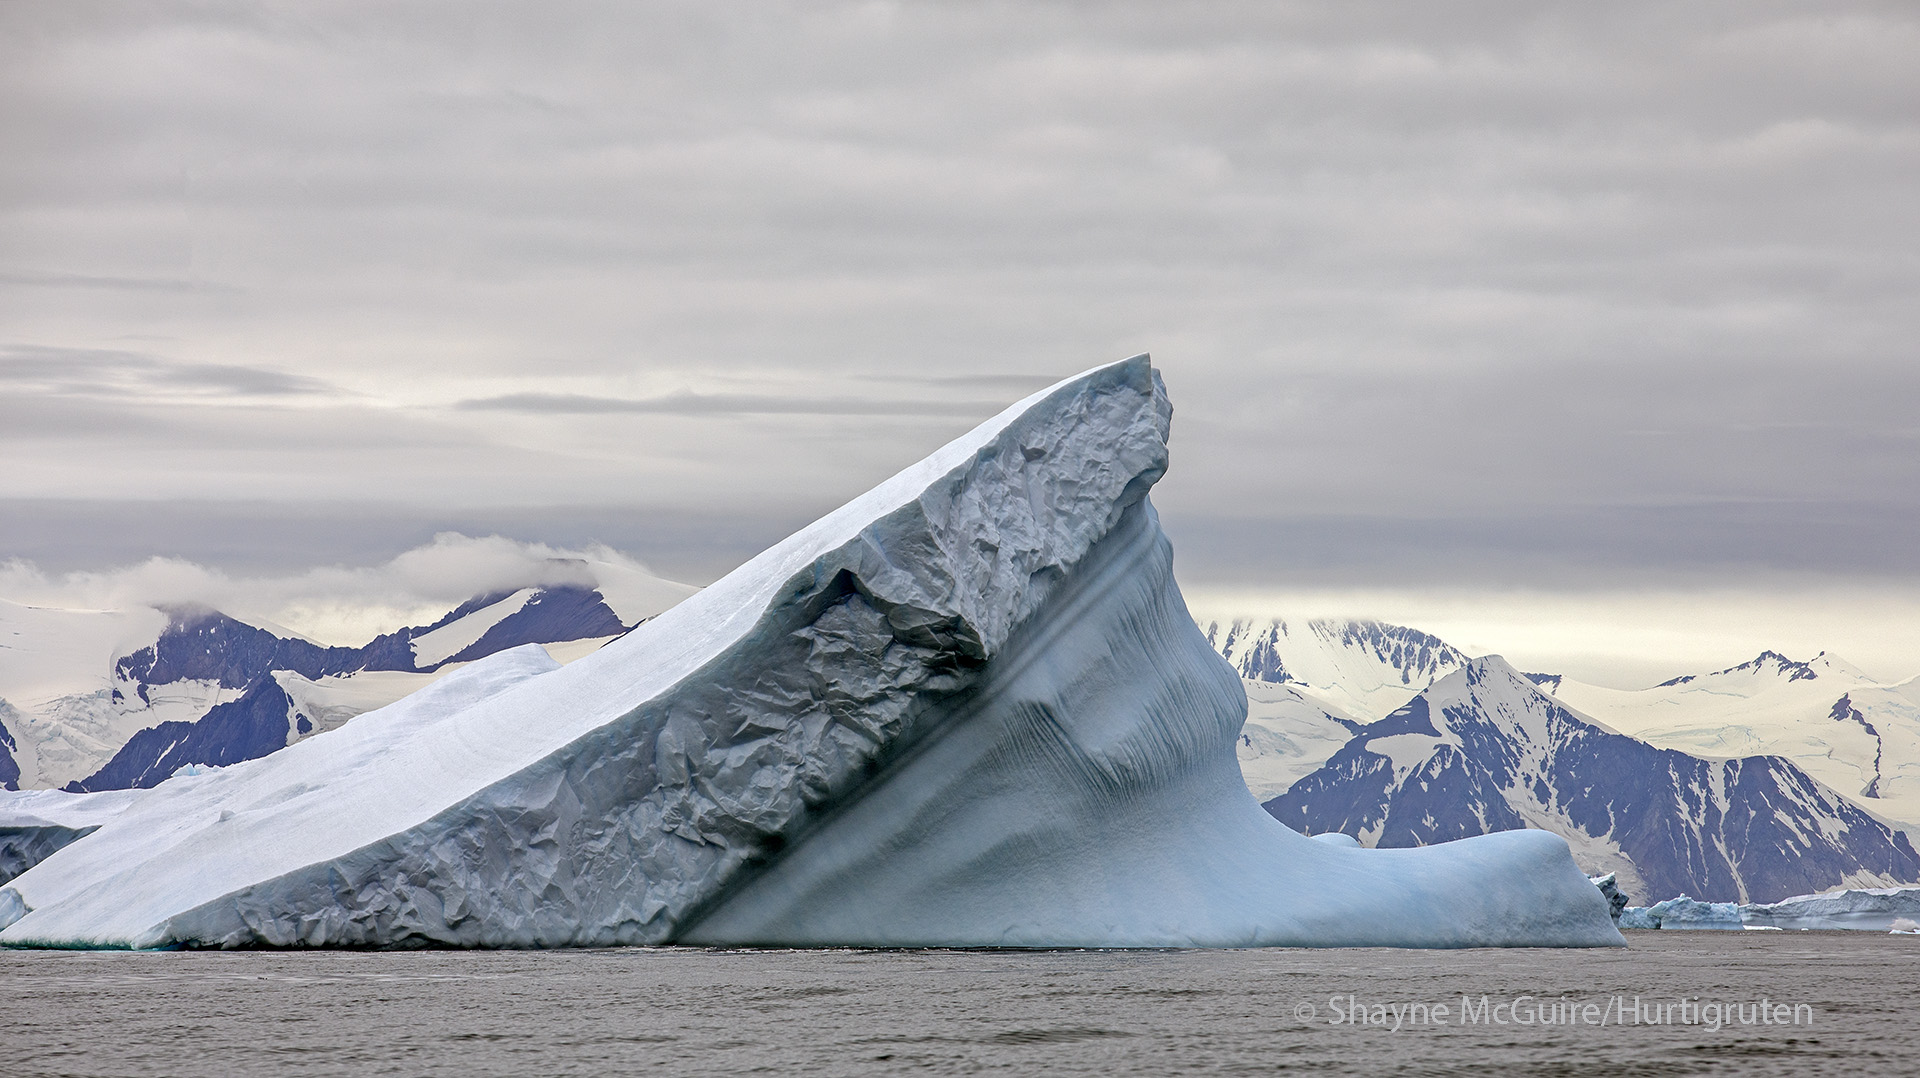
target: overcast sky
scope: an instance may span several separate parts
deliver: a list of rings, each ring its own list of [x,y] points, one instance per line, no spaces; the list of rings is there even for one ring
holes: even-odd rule
[[[1920,669],[1920,6],[1895,3],[1008,4],[175,4],[10,0],[0,7],[0,548],[55,574],[171,554],[239,573],[381,562],[445,529],[573,546],[601,540],[680,578],[703,582],[1050,379],[1142,351],[1154,353],[1175,401],[1174,469],[1156,492],[1189,591],[1210,597],[1527,595],[1568,618],[1624,596],[1661,595],[1622,626],[1711,592],[1722,614],[1776,598],[1775,622],[1835,624],[1833,647]]]

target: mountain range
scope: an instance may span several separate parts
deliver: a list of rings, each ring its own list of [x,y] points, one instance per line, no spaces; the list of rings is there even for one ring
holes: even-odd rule
[[[1249,717],[1240,737],[1239,758],[1248,787],[1262,800],[1280,793],[1324,762],[1367,722],[1383,717],[1442,676],[1466,665],[1470,657],[1443,641],[1418,630],[1372,621],[1330,620],[1302,621],[1241,619],[1202,627],[1210,644],[1240,673],[1248,697]]]
[[[1637,901],[1685,894],[1722,901],[1767,901],[1837,886],[1906,883],[1920,879],[1920,866],[1906,833],[1914,816],[1909,785],[1920,732],[1913,681],[1884,685],[1831,655],[1799,663],[1769,651],[1749,663],[1636,691],[1608,689],[1552,674],[1522,674],[1494,655],[1474,659],[1417,630],[1365,622],[1240,621],[1208,626],[1209,640],[1241,672],[1251,706],[1239,749],[1249,786],[1278,819],[1309,834],[1343,832],[1370,846],[1410,846],[1519,827],[1546,828],[1567,837],[1589,872],[1613,872]]]
[[[1616,730],[1658,746],[1709,756],[1778,755],[1875,815],[1904,826],[1920,825],[1920,679],[1882,684],[1839,657],[1823,653],[1801,662],[1768,650],[1747,663],[1710,673],[1680,677],[1640,691],[1620,691],[1557,677],[1545,686],[1557,699]]]
[[[265,755],[407,695],[471,661],[523,643],[544,644],[563,662],[587,653],[695,590],[665,581],[621,579],[610,584],[564,583],[534,585],[477,595],[429,624],[396,629],[357,647],[325,646],[278,627],[250,623],[205,606],[173,605],[113,611],[53,610],[0,601],[0,784],[7,788],[61,788],[77,792],[151,787],[184,768],[221,766]],[[558,566],[556,576],[579,578],[578,566]]]
[[[1799,662],[1770,651],[1740,665],[1628,692],[1515,669],[1496,656],[1474,657],[1423,631],[1372,621],[1248,619],[1202,626],[1207,641],[1240,673],[1250,709],[1238,746],[1244,781],[1270,814],[1305,834],[1346,833],[1368,846],[1412,846],[1513,828],[1538,827],[1566,836],[1589,872],[1612,872],[1637,902],[1687,894],[1704,900],[1762,902],[1837,886],[1869,886],[1920,881],[1920,862],[1906,834],[1920,811],[1920,682],[1879,683],[1833,655]],[[654,580],[637,602],[634,588],[560,582],[478,594],[432,622],[383,634],[357,647],[330,646],[201,606],[167,606],[115,612],[47,610],[0,601],[0,787],[94,791],[151,787],[175,774],[263,756],[411,693],[471,661],[520,644],[540,643],[563,662],[591,652],[694,589]]]

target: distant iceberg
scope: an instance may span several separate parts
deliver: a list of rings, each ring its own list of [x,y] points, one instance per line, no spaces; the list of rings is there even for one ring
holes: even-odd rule
[[[1798,896],[1773,903],[1742,906],[1745,925],[1795,929],[1839,929],[1884,932],[1898,929],[1896,922],[1904,919],[1910,922],[1920,918],[1920,887],[1894,888],[1848,888],[1815,895]]]
[[[1172,552],[1146,493],[1165,471],[1171,406],[1144,355],[1086,373],[1027,399],[597,652],[562,669],[535,646],[502,651],[396,703],[260,759],[171,779],[94,815],[93,830],[44,857],[0,890],[0,943],[30,946],[548,946],[658,943],[911,946],[1620,945],[1605,899],[1554,834],[1524,829],[1415,849],[1370,850],[1306,839],[1263,813],[1242,783],[1233,751],[1247,708],[1239,679],[1194,626],[1172,577]]]
[[[1705,903],[1683,896],[1646,907],[1630,907],[1623,912],[1619,925],[1631,929],[1749,929],[1891,931],[1904,932],[1920,918],[1920,887],[1844,888],[1818,894],[1796,896],[1772,903]]]
[[[1741,905],[1730,902],[1705,902],[1683,895],[1645,907],[1626,907],[1619,918],[1620,927],[1627,929],[1701,930],[1741,930],[1744,926]]]

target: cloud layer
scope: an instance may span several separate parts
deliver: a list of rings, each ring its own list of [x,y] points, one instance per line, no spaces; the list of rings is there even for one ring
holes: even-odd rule
[[[0,549],[60,571],[135,561],[170,536],[181,504],[279,536],[289,566],[360,557],[349,527],[274,530],[288,513],[361,519],[388,558],[434,529],[510,518],[526,541],[638,540],[648,560],[710,576],[757,543],[850,497],[1051,377],[1150,349],[1176,397],[1175,467],[1158,496],[1189,578],[1208,584],[1713,582],[1717,587],[1776,573],[1913,581],[1920,484],[1920,306],[1920,118],[1920,13],[1907,3],[1469,4],[1436,7],[1300,4],[335,4],[77,3],[0,6]],[[218,564],[224,537],[209,530],[178,553]],[[112,537],[56,530],[102,512],[118,523]]]
[[[49,573],[22,559],[0,563],[0,597],[25,605],[75,609],[122,610],[143,606],[206,605],[252,622],[280,625],[325,643],[356,645],[401,626],[428,624],[472,596],[536,586],[570,585],[602,588],[610,597],[635,595],[658,608],[691,589],[656,581],[648,568],[602,545],[574,551],[502,538],[442,533],[429,542],[373,566],[322,565],[285,573],[235,574],[184,559],[159,557],[108,570]]]

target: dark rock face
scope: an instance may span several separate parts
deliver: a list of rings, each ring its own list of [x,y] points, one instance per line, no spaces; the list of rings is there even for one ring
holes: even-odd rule
[[[1785,675],[1789,681],[1817,679],[1819,675],[1811,662],[1799,662],[1771,650],[1766,650],[1754,659],[1742,664],[1719,671],[1707,677],[1753,671],[1775,672]],[[1698,679],[1698,675],[1684,675],[1661,683],[1658,687],[1669,687],[1690,683]]]
[[[214,706],[200,720],[168,722],[137,732],[106,765],[88,778],[69,783],[65,790],[78,793],[135,788],[151,788],[185,765],[224,766],[268,754],[289,744],[290,723],[296,720],[292,701],[271,676],[260,679],[236,700]]]
[[[1885,755],[1885,740],[1881,733],[1853,703],[1849,693],[1838,698],[1828,716],[1836,722],[1855,723],[1875,740],[1875,755],[1872,778],[1860,792],[1860,796],[1879,800],[1881,796],[1882,771]]]
[[[147,687],[185,680],[212,681],[231,689],[248,687],[267,672],[275,669],[295,671],[312,678],[366,668],[362,648],[323,647],[305,640],[284,638],[211,609],[176,608],[166,611],[171,619],[155,644],[118,660],[115,672],[121,680],[133,683],[142,699],[147,699]],[[382,669],[404,669],[400,667],[375,667]]]
[[[1275,818],[1304,833],[1344,832],[1378,847],[1410,847],[1528,826],[1555,831],[1591,848],[1595,842],[1628,860],[1651,896],[1691,895],[1714,901],[1767,901],[1829,889],[1867,872],[1900,882],[1920,880],[1920,859],[1904,833],[1892,831],[1781,757],[1760,756],[1731,760],[1703,759],[1600,729],[1538,690],[1532,681],[1494,657],[1474,661],[1392,715],[1366,727],[1322,767],[1264,806]]]
[[[1280,684],[1300,681],[1286,666],[1287,637],[1315,637],[1332,650],[1370,657],[1384,668],[1398,672],[1402,685],[1422,686],[1469,661],[1467,656],[1438,638],[1408,627],[1368,621],[1314,620],[1302,623],[1236,621],[1223,628],[1217,623],[1207,629],[1208,642],[1227,657],[1243,678]]]
[[[0,721],[0,789],[17,790],[20,776],[20,768],[12,753],[18,748],[15,740],[4,724]],[[12,710],[5,705],[4,701],[0,701],[0,711]]]
[[[541,589],[519,610],[492,626],[480,639],[456,655],[425,666],[416,665],[411,641],[509,597],[508,591],[474,598],[429,626],[404,628],[381,636],[361,647],[324,647],[302,639],[281,637],[213,610],[189,608],[168,610],[171,620],[155,644],[118,660],[116,672],[122,680],[135,683],[144,700],[146,687],[190,679],[214,681],[226,688],[246,688],[270,670],[292,671],[310,679],[364,670],[425,672],[452,662],[469,661],[522,643],[544,643],[620,634],[627,629],[595,590],[575,586]]]
[[[293,672],[309,679],[367,671],[432,672],[450,663],[467,662],[526,643],[549,643],[616,635],[629,630],[594,589],[570,585],[538,589],[520,608],[488,628],[476,641],[444,659],[419,665],[412,645],[416,639],[504,600],[514,593],[500,592],[474,597],[432,624],[387,633],[360,647],[326,647],[302,639],[282,637],[210,609],[170,609],[171,621],[154,644],[117,661],[115,674],[145,701],[150,687],[185,680],[212,681],[224,688],[244,690],[239,698],[217,705],[197,720],[165,723],[139,731],[96,773],[65,787],[76,792],[151,787],[187,764],[221,766],[266,755],[313,731],[313,722],[300,713],[272,676],[275,671]],[[0,750],[0,785],[19,776],[11,756]],[[0,726],[0,745],[12,746]]]
[[[20,748],[15,743],[4,721],[0,721],[0,790],[19,790],[19,761],[13,758],[13,751]],[[0,700],[0,720],[8,715],[17,715],[8,701]]]
[[[632,627],[622,624],[596,591],[577,587],[558,587],[539,591],[517,612],[492,627],[473,644],[455,654],[444,662],[470,661],[527,643],[546,643],[618,635]]]

